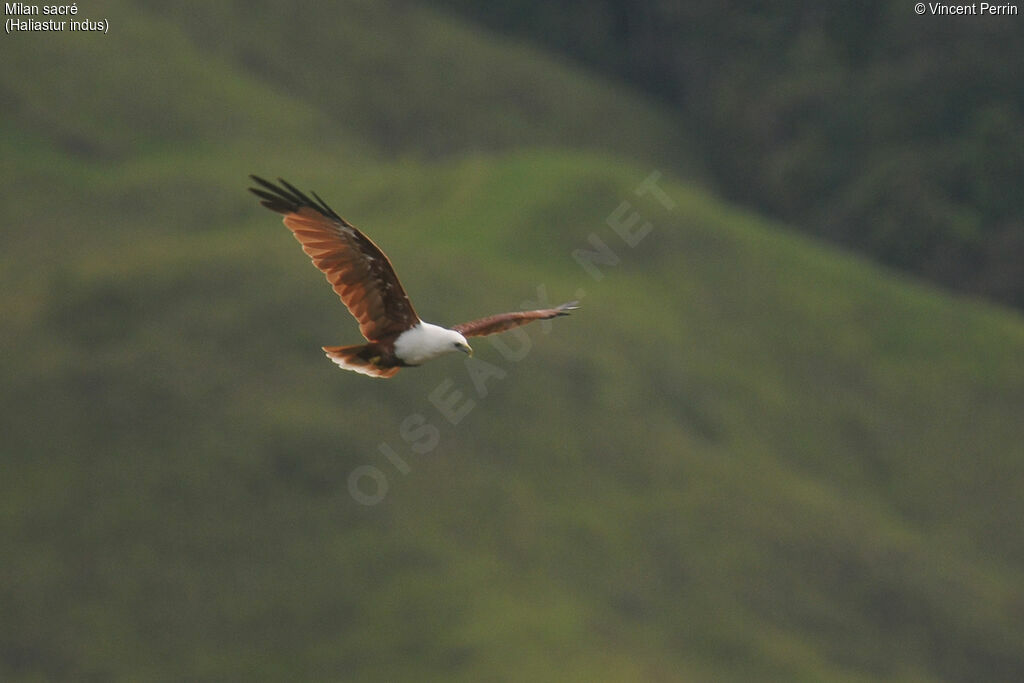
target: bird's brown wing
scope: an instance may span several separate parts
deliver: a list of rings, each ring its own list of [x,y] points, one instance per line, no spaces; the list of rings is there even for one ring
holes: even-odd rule
[[[560,316],[569,315],[569,312],[578,308],[578,302],[574,301],[566,303],[554,308],[499,314],[459,324],[452,328],[466,337],[476,337],[494,334],[538,320],[548,319]]]
[[[316,267],[323,272],[335,291],[358,322],[363,336],[371,342],[412,328],[419,320],[387,256],[366,236],[332,210],[320,197],[313,193],[314,201],[285,181],[279,178],[279,186],[255,176],[250,177],[264,188],[249,188],[259,198],[262,206],[284,215],[283,223],[292,232]]]

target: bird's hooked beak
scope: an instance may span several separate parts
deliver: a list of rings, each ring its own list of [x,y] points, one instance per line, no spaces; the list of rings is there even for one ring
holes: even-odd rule
[[[473,356],[473,349],[467,344],[459,345],[458,349],[465,353],[469,356]]]

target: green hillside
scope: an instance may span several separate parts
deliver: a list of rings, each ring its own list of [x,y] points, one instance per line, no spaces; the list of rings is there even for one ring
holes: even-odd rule
[[[1024,310],[1024,195],[1017,190],[1024,178],[1024,89],[1018,84],[1024,65],[1019,6],[1008,4],[965,5],[965,15],[948,21],[940,3],[922,4],[923,17],[904,4],[878,0],[821,4],[801,2],[743,3],[649,0],[564,0],[555,3],[524,0],[484,3],[473,0],[423,0],[459,12],[495,30],[537,42],[669,103],[684,128],[701,132],[694,150],[716,189],[734,201],[783,220],[801,230],[958,291],[984,296]]]
[[[936,292],[732,208],[690,184],[686,145],[658,110],[618,88],[416,5],[352,3],[284,12],[261,2],[220,9],[97,2],[82,10],[112,20],[108,36],[4,36],[0,120],[0,285],[0,555],[0,677],[4,680],[661,680],[1016,680],[1024,670],[1024,424],[1024,320],[1006,310]],[[475,345],[475,359],[446,358],[380,382],[335,370],[318,347],[358,342],[358,329],[279,221],[244,192],[253,171],[313,189],[387,250],[423,318],[445,325],[538,300],[583,299],[577,315]],[[377,467],[388,489],[357,482],[378,504],[361,505],[349,490],[351,473]],[[634,210],[652,228],[631,247],[611,228]],[[671,206],[636,190],[655,171]],[[437,406],[439,396],[468,411],[455,425]],[[595,238],[615,257],[594,262]]]

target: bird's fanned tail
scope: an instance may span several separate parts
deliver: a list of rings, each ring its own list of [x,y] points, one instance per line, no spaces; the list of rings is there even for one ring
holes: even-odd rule
[[[326,355],[341,368],[376,378],[389,378],[400,370],[399,366],[384,367],[379,364],[381,358],[374,344],[367,344],[363,345],[322,347]]]

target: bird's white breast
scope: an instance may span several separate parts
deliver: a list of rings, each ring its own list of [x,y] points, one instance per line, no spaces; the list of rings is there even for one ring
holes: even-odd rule
[[[395,339],[394,346],[395,354],[407,364],[416,365],[446,353],[454,350],[454,332],[439,326],[422,321],[415,326],[403,332]]]

